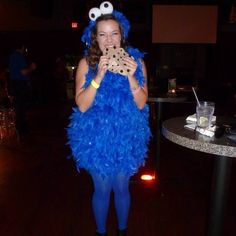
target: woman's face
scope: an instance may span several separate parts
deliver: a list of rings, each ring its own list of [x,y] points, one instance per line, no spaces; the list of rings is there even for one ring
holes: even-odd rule
[[[115,47],[120,47],[121,41],[121,34],[120,30],[119,25],[116,21],[112,20],[104,20],[97,23],[97,40],[100,50],[103,51],[107,48],[117,46]]]

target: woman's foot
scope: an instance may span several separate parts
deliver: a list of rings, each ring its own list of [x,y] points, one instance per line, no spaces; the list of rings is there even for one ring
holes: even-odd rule
[[[118,230],[117,236],[127,236],[127,230],[125,229],[121,230]]]
[[[96,232],[96,236],[107,236],[107,233],[100,233]]]

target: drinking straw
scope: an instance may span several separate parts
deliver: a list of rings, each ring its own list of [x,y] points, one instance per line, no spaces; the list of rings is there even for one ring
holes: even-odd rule
[[[199,107],[200,105],[200,103],[194,88],[193,86],[192,89],[198,104]]]

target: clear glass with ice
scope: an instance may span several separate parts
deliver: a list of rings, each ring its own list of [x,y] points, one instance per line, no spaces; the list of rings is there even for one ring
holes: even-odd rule
[[[205,101],[201,101],[198,105],[197,103],[196,110],[197,126],[201,128],[206,128],[210,127],[212,123],[212,119],[214,112],[215,108],[215,104],[212,102]]]

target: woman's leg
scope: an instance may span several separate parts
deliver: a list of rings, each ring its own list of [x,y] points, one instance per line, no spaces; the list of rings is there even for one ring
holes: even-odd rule
[[[113,179],[113,187],[114,195],[115,205],[118,221],[118,226],[120,230],[123,230],[127,228],[127,223],[130,205],[130,201],[129,182],[129,177],[123,173],[122,173],[117,174]]]
[[[100,175],[96,174],[92,173],[94,174],[91,174],[93,180],[94,186],[94,191],[92,199],[92,203],[94,215],[97,227],[97,232],[100,233],[105,233],[106,231],[106,223],[109,206],[111,189],[111,185],[112,181],[111,178],[105,177],[107,178],[102,178]]]

